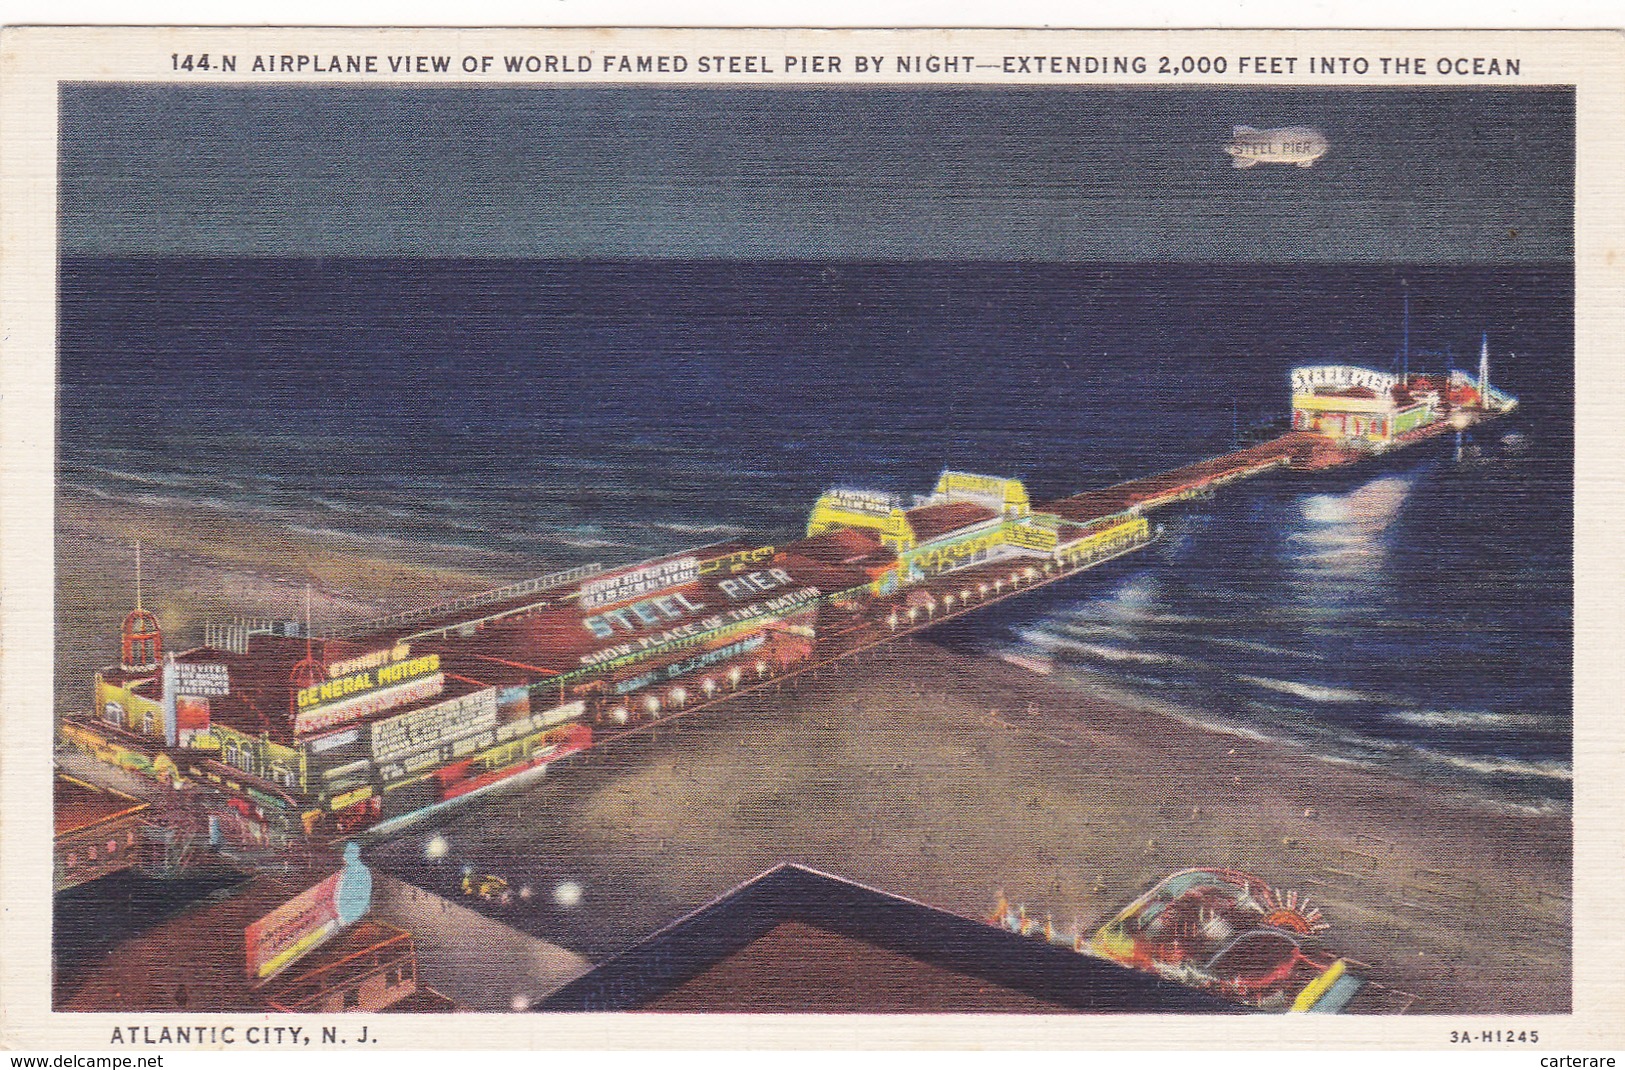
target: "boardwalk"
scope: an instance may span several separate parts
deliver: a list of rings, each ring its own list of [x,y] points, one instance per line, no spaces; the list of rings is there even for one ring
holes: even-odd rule
[[[1229,483],[1279,468],[1308,466],[1329,443],[1325,438],[1304,432],[1292,432],[1266,442],[1161,473],[1045,503],[1034,508],[1083,524],[1115,514],[1131,511],[1140,512],[1180,500],[1200,496]]]

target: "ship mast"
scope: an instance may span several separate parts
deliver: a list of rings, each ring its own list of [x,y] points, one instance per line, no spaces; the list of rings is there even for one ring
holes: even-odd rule
[[[1408,390],[1409,384],[1408,368],[1410,323],[1408,280],[1402,278],[1403,310],[1403,334],[1402,379],[1404,387]]]

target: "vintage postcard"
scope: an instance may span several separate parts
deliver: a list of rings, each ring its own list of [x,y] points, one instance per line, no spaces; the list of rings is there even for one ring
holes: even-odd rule
[[[18,29],[4,35],[4,1044],[133,1052],[599,1046],[1362,1047],[1574,1051],[1622,1044],[1619,598],[1621,37],[1606,32]]]

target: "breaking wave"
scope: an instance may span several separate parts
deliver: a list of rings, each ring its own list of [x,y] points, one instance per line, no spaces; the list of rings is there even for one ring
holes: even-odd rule
[[[1086,642],[1058,636],[1039,630],[1028,629],[1020,634],[1022,639],[1048,652],[1070,652],[1085,655],[1099,660],[1116,663],[1174,666],[1192,666],[1196,664],[1187,658],[1177,655],[1153,651],[1143,651]]]
[[[1548,723],[1535,715],[1519,713],[1508,713],[1480,710],[1452,710],[1400,709],[1389,712],[1388,716],[1393,720],[1420,727],[1464,730],[1537,729],[1549,727]]]
[[[1570,763],[1554,760],[1526,760],[1498,757],[1472,757],[1441,752],[1429,748],[1415,747],[1414,752],[1429,761],[1480,775],[1526,777],[1570,783],[1574,777]]]
[[[198,487],[209,485],[207,481],[188,477],[175,473],[139,473],[90,464],[83,466],[86,471],[103,475],[118,480],[147,485],[155,485],[175,488]]]
[[[677,522],[660,522],[653,525],[657,528],[674,532],[679,534],[714,535],[740,534],[747,530],[736,525],[723,523],[700,524]]]
[[[1198,635],[1194,637],[1200,641],[1214,645],[1246,650],[1280,656],[1322,661],[1326,660],[1326,655],[1315,652],[1296,650],[1255,641],[1204,635]]]
[[[1256,686],[1320,703],[1346,703],[1372,701],[1381,701],[1381,697],[1349,689],[1248,675],[1239,675],[1237,679]]]

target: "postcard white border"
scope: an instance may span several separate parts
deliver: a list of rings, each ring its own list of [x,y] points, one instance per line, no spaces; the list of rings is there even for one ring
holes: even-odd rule
[[[1625,710],[1620,709],[1624,551],[1620,466],[1625,459],[1621,297],[1625,226],[1620,175],[1625,172],[1625,38],[1605,31],[1269,31],[637,29],[324,29],[91,27],[7,29],[0,58],[0,354],[0,701],[0,945],[6,949],[0,981],[0,1047],[105,1049],[113,1025],[131,1025],[131,1015],[53,1013],[50,1004],[50,826],[39,800],[49,798],[52,687],[56,109],[59,81],[172,81],[171,52],[430,52],[477,56],[512,51],[860,52],[1019,53],[1518,55],[1524,62],[1517,78],[1364,77],[1358,86],[1574,85],[1577,96],[1576,362],[1577,390],[1575,613],[1575,994],[1573,1014],[1524,1018],[1261,1016],[1235,1019],[1128,1016],[571,1016],[566,1029],[548,1015],[457,1016],[449,1022],[398,1015],[381,1020],[390,1048],[705,1048],[728,1047],[1091,1048],[1447,1048],[1450,1029],[1539,1028],[1542,1053],[1617,1048],[1625,1043],[1625,903],[1618,861],[1625,857]],[[974,75],[892,76],[881,80],[914,84],[1166,84],[1156,76],[1080,79],[978,72]],[[1226,76],[1228,85],[1336,85],[1301,76]],[[519,84],[512,77],[392,76],[394,82]],[[807,83],[785,75],[698,78],[692,71],[669,82]],[[211,1022],[261,1023],[261,1016],[211,1016]],[[637,75],[598,75],[590,81],[643,81]],[[278,81],[335,81],[329,76],[277,76]],[[156,1025],[164,1015],[135,1016]]]

